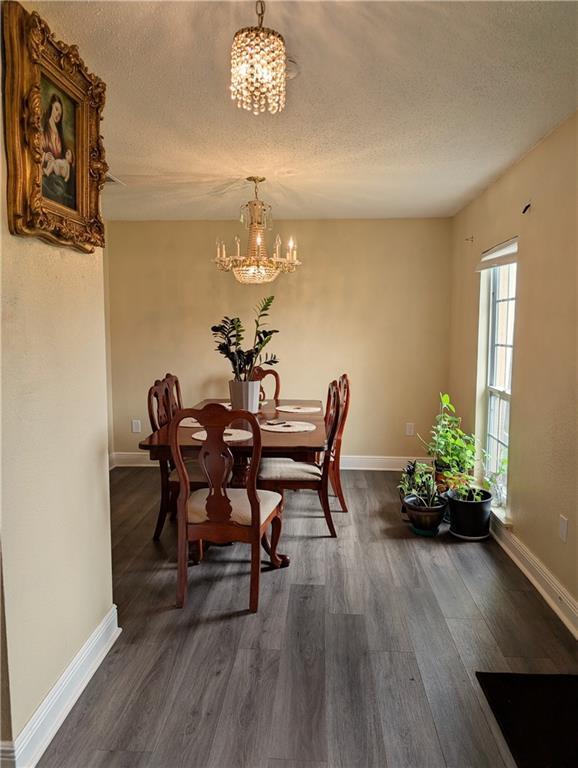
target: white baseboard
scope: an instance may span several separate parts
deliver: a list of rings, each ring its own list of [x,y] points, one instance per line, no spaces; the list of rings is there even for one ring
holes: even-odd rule
[[[400,471],[406,466],[407,462],[416,457],[392,456],[341,456],[341,469],[346,470]],[[111,454],[109,458],[109,465],[110,469],[118,467],[138,467],[143,466],[156,467],[156,463],[150,461],[147,451],[138,452],[116,452]],[[431,459],[424,457],[418,457],[420,461],[431,461]]]
[[[576,639],[578,639],[578,604],[576,600],[551,572],[505,524],[496,516],[492,516],[491,529],[492,535],[508,555],[526,576]]]
[[[1,742],[0,755],[2,768],[34,768],[93,675],[120,634],[121,630],[118,626],[116,605],[113,606],[77,654],[20,733],[13,742]]]
[[[136,467],[145,466],[153,468],[158,468],[157,463],[150,460],[148,452],[144,451],[139,451],[135,452],[114,452],[109,455],[109,469],[111,470],[117,467]]]
[[[402,471],[409,461],[413,461],[416,457],[400,456],[341,456],[341,470],[391,471]],[[431,459],[423,457],[417,457],[418,461],[430,462]]]

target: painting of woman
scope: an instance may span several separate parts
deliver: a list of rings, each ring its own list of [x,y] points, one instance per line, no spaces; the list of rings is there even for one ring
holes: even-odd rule
[[[49,199],[73,209],[76,208],[74,161],[75,153],[75,113],[73,101],[67,95],[60,91],[46,78],[42,77],[41,90],[44,109],[42,119],[43,138],[42,175],[42,194]]]

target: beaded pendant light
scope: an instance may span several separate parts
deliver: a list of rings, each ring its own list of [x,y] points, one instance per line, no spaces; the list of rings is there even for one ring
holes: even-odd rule
[[[265,2],[258,0],[256,7],[258,26],[246,27],[238,30],[234,36],[231,53],[231,99],[236,101],[238,107],[250,111],[257,115],[267,110],[272,114],[283,111],[285,104],[286,70],[286,56],[285,43],[281,34],[262,25],[265,11]]]

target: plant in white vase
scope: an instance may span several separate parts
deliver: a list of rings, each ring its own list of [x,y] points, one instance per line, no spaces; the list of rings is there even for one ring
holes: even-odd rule
[[[269,311],[275,296],[269,296],[261,301],[255,309],[255,329],[252,347],[248,349],[241,348],[244,339],[245,329],[240,318],[225,316],[220,323],[211,327],[211,331],[217,344],[216,350],[230,361],[234,378],[229,383],[232,409],[244,409],[256,413],[259,408],[259,399],[260,381],[252,381],[253,369],[258,365],[274,365],[278,363],[278,358],[274,354],[262,356],[263,350],[278,330],[264,328]]]

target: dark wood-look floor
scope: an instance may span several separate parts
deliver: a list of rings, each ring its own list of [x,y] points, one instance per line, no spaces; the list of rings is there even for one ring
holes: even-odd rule
[[[495,543],[461,543],[445,533],[433,540],[415,538],[400,517],[395,474],[344,472],[345,489],[351,512],[333,514],[340,537],[331,540],[315,494],[288,492],[281,549],[293,558],[288,570],[262,572],[259,614],[248,615],[249,546],[210,548],[205,563],[191,568],[189,599],[184,610],[175,609],[175,534],[168,524],[160,543],[151,541],[158,504],[158,474],[150,469],[122,468],[111,472],[114,596],[123,632],[40,761],[41,768],[354,768],[358,766],[381,768],[512,768],[513,762],[476,682],[474,671],[578,672],[573,639],[525,578]]]

